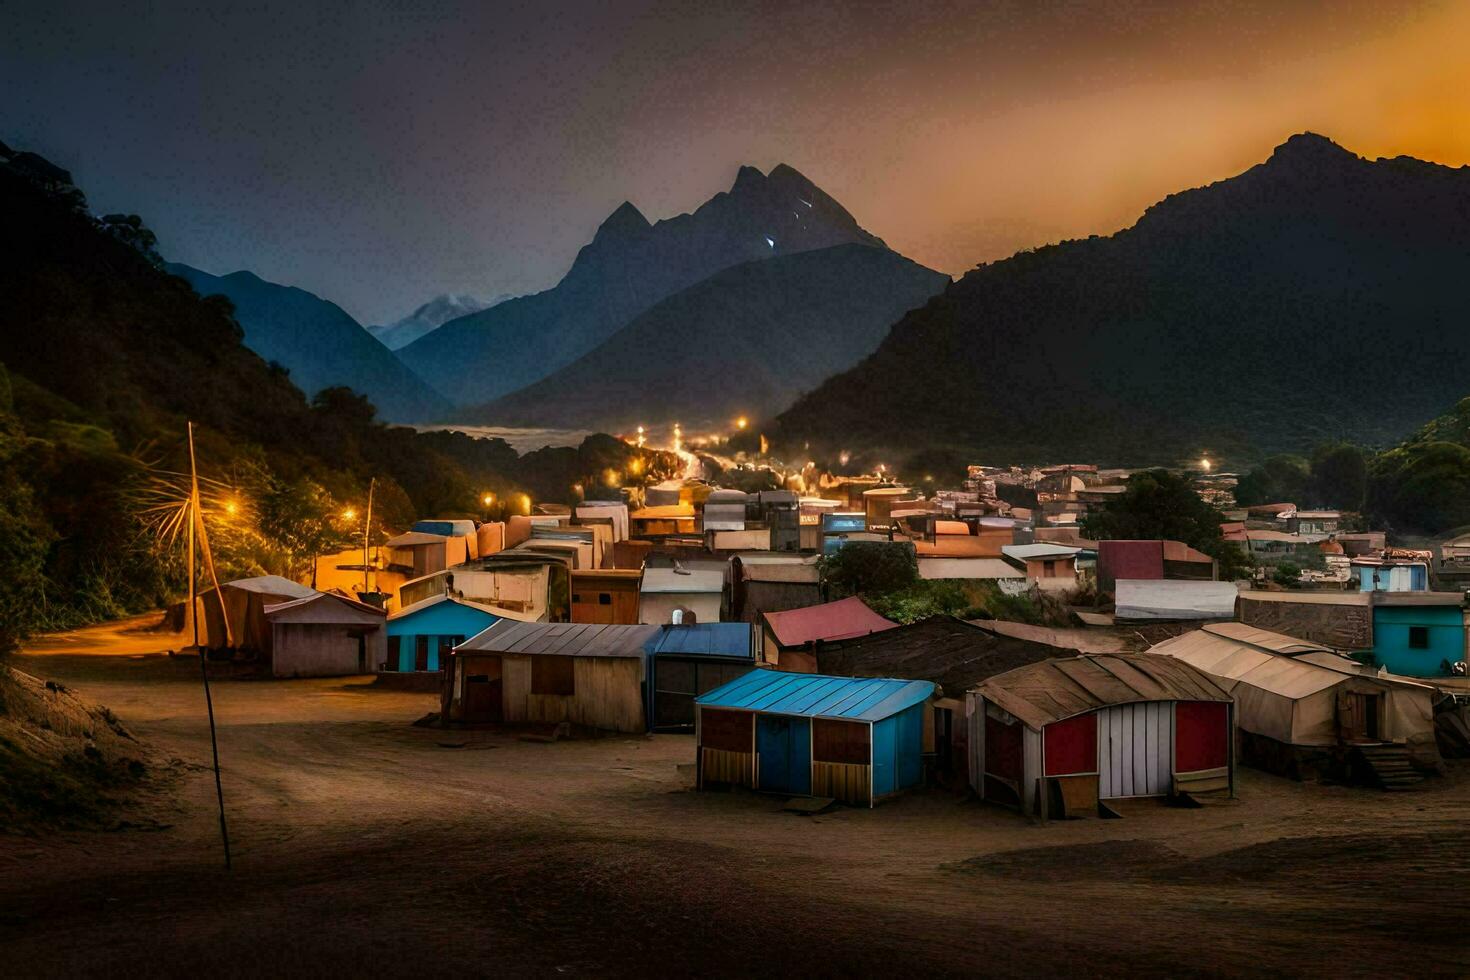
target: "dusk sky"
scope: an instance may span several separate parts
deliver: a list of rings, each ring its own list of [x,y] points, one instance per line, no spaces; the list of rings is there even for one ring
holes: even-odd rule
[[[39,152],[72,170],[97,211],[136,210],[156,230],[166,257],[219,273],[245,268],[337,301],[364,323],[391,321],[438,292],[530,292],[553,285],[606,214],[627,198],[652,220],[687,210],[732,183],[738,164],[795,166],[847,206],[864,226],[910,257],[950,274],[1046,241],[1115,231],[1164,194],[1241,172],[1294,132],[1313,129],[1368,157],[1409,154],[1455,165],[1470,163],[1470,4],[1368,2],[1114,3],[862,4],[530,4],[371,2],[328,5],[19,2],[0,7],[0,140]]]

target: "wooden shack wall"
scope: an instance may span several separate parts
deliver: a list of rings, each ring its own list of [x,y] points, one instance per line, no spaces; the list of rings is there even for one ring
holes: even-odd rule
[[[502,674],[505,721],[515,723],[568,723],[584,727],[628,733],[640,733],[646,730],[642,693],[643,661],[638,657],[574,657],[574,695],[533,694],[531,688],[533,655],[502,654]]]

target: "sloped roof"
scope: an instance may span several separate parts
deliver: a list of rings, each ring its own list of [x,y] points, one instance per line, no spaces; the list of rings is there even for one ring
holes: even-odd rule
[[[444,544],[448,537],[444,535],[418,531],[410,531],[389,539],[384,543],[384,547],[395,548],[435,544]]]
[[[231,588],[248,592],[271,595],[289,596],[293,598],[305,598],[317,594],[316,590],[275,574],[229,581],[221,584],[221,588]]]
[[[1035,730],[1044,725],[1112,705],[1164,700],[1229,701],[1233,699],[1200,670],[1181,660],[1149,654],[1103,654],[1042,661],[993,677],[974,688],[974,692],[997,704]]]
[[[1003,545],[1001,551],[1007,557],[1023,561],[1027,560],[1056,559],[1073,557],[1080,553],[1081,549],[1077,547],[1046,542],[1039,543]]]
[[[402,608],[389,616],[389,620],[399,620],[444,602],[448,602],[461,606],[498,616],[504,615],[505,611],[501,608],[451,595],[447,593],[441,593],[418,601]]]
[[[643,658],[645,645],[659,632],[659,627],[650,625],[559,624],[518,622],[503,619],[454,648],[466,652],[487,652],[595,657]]]
[[[896,624],[877,614],[857,597],[853,596],[837,601],[785,611],[764,613],[764,619],[782,648],[800,647],[816,641],[843,639],[894,628]]]
[[[1332,652],[1307,641],[1235,623],[1210,625],[1156,645],[1149,654],[1179,660],[1226,681],[1243,683],[1293,700],[1309,696],[1347,680],[1346,672],[1294,658],[1297,653]]]
[[[1232,618],[1235,613],[1235,604],[1239,591],[1233,582],[1178,580],[1153,580],[1121,579],[1116,582],[1115,597],[1116,616],[1120,619],[1217,619]]]
[[[998,634],[949,616],[935,616],[913,623],[820,647],[816,654],[818,670],[826,674],[877,677],[901,677],[935,682],[943,695],[955,697],[988,678],[1020,666],[1051,658],[1077,656],[1077,651]]]
[[[880,721],[928,699],[934,693],[934,685],[928,682],[891,679],[835,677],[817,674],[795,673],[762,668],[754,670],[697,698],[696,703],[708,707],[727,708],[797,716],[873,722]]]
[[[641,593],[668,593],[673,594],[696,593],[716,593],[724,591],[724,575],[722,571],[662,568],[649,568],[644,570]]]
[[[341,604],[346,609],[359,614],[368,614],[373,617],[386,618],[386,611],[382,608],[352,599],[340,594],[324,592],[315,592],[307,596],[264,606],[263,611],[267,619],[288,618],[292,613],[321,602],[333,602]],[[359,621],[355,617],[351,622]]]
[[[645,648],[650,655],[684,655],[715,656],[752,659],[755,651],[756,635],[751,624],[742,622],[713,623],[682,625],[667,624],[658,627],[658,633],[647,641]]]

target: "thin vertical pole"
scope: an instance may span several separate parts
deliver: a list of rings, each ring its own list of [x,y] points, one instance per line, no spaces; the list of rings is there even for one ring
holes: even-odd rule
[[[226,870],[232,867],[230,847],[223,797],[216,728],[207,668],[207,658],[204,650],[198,647],[197,614],[195,620],[195,643],[200,657],[201,671],[209,725],[220,827]],[[189,552],[188,557],[191,605],[194,601],[195,585],[195,528],[196,522],[202,539],[204,530],[200,504],[192,425],[190,421],[187,428],[191,472]],[[224,613],[223,597],[219,587],[212,560],[208,562],[217,597]],[[226,616],[226,629],[228,634],[228,625]]]
[[[370,484],[363,535],[363,578],[364,594],[371,591],[369,580],[369,546],[375,478],[370,478]]]

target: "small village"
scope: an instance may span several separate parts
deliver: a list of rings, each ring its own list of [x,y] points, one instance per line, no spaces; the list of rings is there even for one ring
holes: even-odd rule
[[[1468,538],[1424,550],[1390,546],[1383,531],[1347,531],[1355,516],[1280,503],[1234,508],[1227,476],[1197,473],[1196,492],[1223,506],[1222,539],[1241,552],[1248,577],[1222,581],[1219,561],[1177,540],[1091,540],[1081,535],[1088,513],[1124,493],[1128,472],[1065,464],[1024,470],[971,467],[963,487],[922,492],[883,477],[787,476],[794,488],[743,493],[690,478],[627,487],[611,499],[531,505],[503,520],[425,519],[378,545],[317,558],[312,586],[272,576],[223,582],[167,612],[166,623],[229,672],[286,678],[373,675],[378,686],[436,694],[438,710],[420,723],[458,730],[501,729],[550,740],[683,732],[694,786],[788,796],[813,812],[837,804],[871,807],[905,792],[941,786],[1040,820],[1116,816],[1110,801],[1148,799],[1177,804],[1233,794],[1239,767],[1381,790],[1413,789],[1444,774],[1446,760],[1470,753],[1470,678],[1466,678]],[[887,618],[843,585],[880,568],[1011,602],[1017,616]],[[1272,566],[1286,557],[1308,566],[1283,587]],[[1002,487],[1034,493],[1035,507],[1007,504]]]

